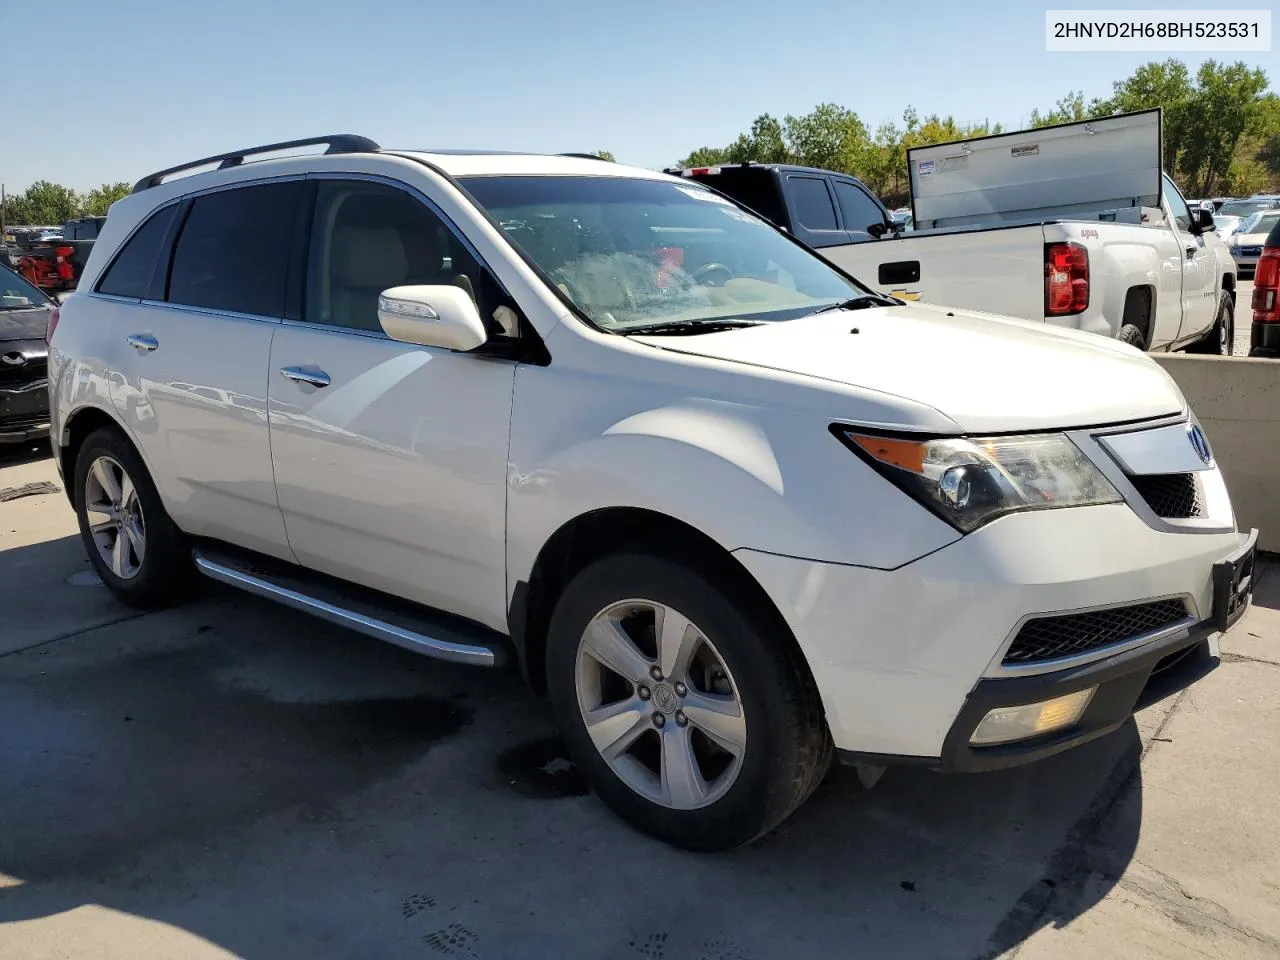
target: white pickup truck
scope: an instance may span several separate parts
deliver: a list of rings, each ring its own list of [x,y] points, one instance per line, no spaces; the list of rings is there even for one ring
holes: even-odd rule
[[[683,170],[681,174],[724,192],[761,213],[859,279],[899,298],[1048,322],[1117,338],[1145,349],[1231,354],[1236,276],[1230,253],[1214,232],[1211,212],[1190,209],[1174,183],[1161,170],[1161,111],[1151,111],[913,149],[908,152],[914,230],[903,234],[857,181],[845,175],[785,165],[739,165]]]

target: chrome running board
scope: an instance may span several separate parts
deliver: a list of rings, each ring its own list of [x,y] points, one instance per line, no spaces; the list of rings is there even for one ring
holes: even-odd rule
[[[477,624],[391,598],[315,574],[314,581],[308,571],[267,560],[247,559],[199,549],[192,553],[197,570],[210,579],[399,647],[446,661],[485,667],[504,666],[507,652],[502,636]]]

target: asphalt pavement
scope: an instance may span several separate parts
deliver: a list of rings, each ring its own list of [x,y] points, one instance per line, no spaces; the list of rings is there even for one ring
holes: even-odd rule
[[[893,769],[869,792],[848,769],[837,768],[809,803],[777,831],[745,849],[715,857],[677,852],[631,831],[588,794],[556,741],[546,710],[513,676],[437,663],[212,585],[200,599],[174,610],[143,615],[117,605],[89,572],[69,507],[49,459],[9,456],[0,470],[0,958],[377,958],[739,960],[782,958],[1135,958],[1208,956],[1243,960],[1280,957],[1280,646],[1280,572],[1265,569],[1255,607],[1224,645],[1224,662],[1187,691],[1154,704],[1114,735],[1037,765],[1003,773],[951,777]]]

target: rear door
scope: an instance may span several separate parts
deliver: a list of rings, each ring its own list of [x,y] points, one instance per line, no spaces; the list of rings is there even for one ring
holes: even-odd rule
[[[817,173],[798,173],[784,172],[782,176],[784,192],[794,235],[797,239],[813,248],[820,248],[852,243],[849,232],[841,228],[835,200],[829,178]]]
[[[113,372],[112,401],[136,441],[173,519],[186,533],[220,539],[288,560],[292,558],[275,494],[266,417],[266,389],[271,340],[283,317],[292,240],[307,183],[297,179],[218,190],[173,203],[153,214],[123,247],[92,295],[117,301],[110,312],[113,338],[119,341],[118,361]]]

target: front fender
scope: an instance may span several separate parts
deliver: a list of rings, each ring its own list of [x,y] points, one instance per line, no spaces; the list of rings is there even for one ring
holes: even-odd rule
[[[508,593],[529,576],[540,550],[556,531],[576,517],[610,507],[634,507],[664,514],[694,527],[728,550],[743,549],[884,569],[896,568],[959,538],[958,533],[876,474],[829,433],[827,418],[808,412],[684,396],[652,404],[653,389],[631,395],[622,387],[610,400],[610,414],[575,396],[573,388],[557,389],[553,377],[520,390],[513,414],[508,487]]]

